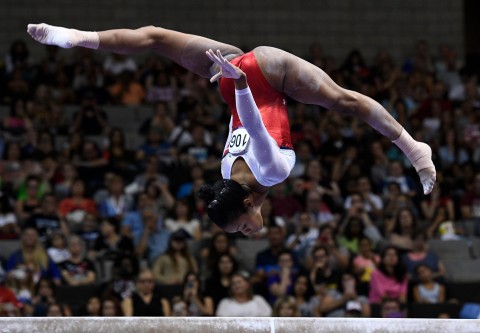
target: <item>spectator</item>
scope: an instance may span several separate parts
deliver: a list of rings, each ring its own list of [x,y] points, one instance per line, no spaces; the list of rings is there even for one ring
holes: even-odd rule
[[[112,317],[123,316],[123,312],[120,304],[117,299],[113,298],[108,298],[101,301],[100,316],[107,317]]]
[[[346,197],[344,204],[344,208],[347,210],[354,204],[352,203],[354,195],[357,201],[358,199],[356,195],[357,193],[360,197],[360,202],[363,207],[363,211],[369,214],[372,218],[377,219],[381,218],[383,210],[383,201],[381,197],[373,193],[370,180],[367,176],[363,176],[358,178],[356,182],[356,192]]]
[[[76,166],[79,175],[85,182],[87,190],[92,193],[101,186],[107,167],[108,162],[101,152],[96,142],[89,140],[87,140],[82,143],[81,154],[79,157],[72,160],[73,164]]]
[[[268,277],[267,284],[269,291],[270,296],[269,299],[270,304],[274,304],[277,298],[289,294],[293,291],[294,283],[297,273],[297,269],[294,265],[293,257],[290,251],[283,251],[278,254],[278,264],[279,270],[273,274]]]
[[[86,214],[81,224],[81,228],[77,234],[84,240],[87,253],[91,253],[94,249],[97,240],[100,236],[99,226],[96,217],[91,214]]]
[[[132,255],[119,258],[113,263],[111,278],[106,284],[102,284],[101,288],[103,291],[102,298],[107,299],[114,298],[121,301],[132,296],[132,294],[135,289],[135,280],[139,272],[139,263],[137,257]]]
[[[48,304],[46,314],[47,317],[63,317],[65,316],[70,317],[71,315],[71,311],[65,306],[63,306],[57,303],[50,303],[52,304]]]
[[[126,192],[130,194],[136,194],[142,192],[147,193],[154,202],[160,213],[173,208],[175,200],[169,189],[169,181],[167,177],[158,172],[159,165],[158,164],[158,158],[155,156],[151,156],[146,158],[146,164],[145,171],[141,174],[137,175],[132,183],[127,186]]]
[[[343,272],[341,279],[341,283],[338,285],[337,290],[333,290],[326,295],[322,300],[319,310],[322,314],[328,317],[342,317],[346,315],[347,305],[350,301],[358,302],[361,306],[360,310],[362,317],[370,317],[370,308],[367,297],[359,295],[357,287],[358,285],[354,274],[349,272]]]
[[[472,220],[474,223],[474,230],[476,236],[480,236],[480,173],[477,173],[474,178],[474,180],[471,189],[462,196],[460,206],[461,204],[461,211],[463,219]]]
[[[296,213],[302,209],[302,205],[295,197],[291,195],[287,192],[286,183],[282,182],[272,187],[270,195],[273,210],[276,215],[285,218],[292,218]]]
[[[13,190],[17,190],[20,185],[25,177],[25,163],[22,156],[21,145],[18,143],[9,141],[5,146],[3,155],[0,161],[0,175],[4,184],[5,188],[9,187]]]
[[[106,113],[100,109],[97,105],[97,100],[95,95],[91,93],[84,95],[81,104],[81,109],[74,114],[74,120],[73,124],[71,128],[71,133],[80,133],[84,135],[100,135],[108,131],[108,121]]]
[[[125,179],[131,179],[136,173],[137,169],[134,163],[135,159],[134,152],[126,147],[125,135],[124,130],[118,127],[115,127],[110,130],[108,137],[108,145],[105,149],[103,153],[105,158],[108,162],[108,170],[121,176]]]
[[[305,258],[308,251],[313,247],[315,243],[318,238],[319,234],[318,228],[314,227],[312,215],[307,212],[302,212],[298,215],[298,219],[295,229],[295,233],[291,235],[287,238],[286,245],[288,249],[293,250],[298,258]]]
[[[124,182],[122,176],[118,175],[114,175],[110,181],[107,186],[108,193],[106,198],[101,201],[98,206],[98,212],[101,217],[111,219],[116,219],[117,221],[121,221],[126,213],[132,208],[133,204],[133,198],[128,194],[124,194]]]
[[[125,316],[169,316],[171,312],[170,305],[167,299],[158,293],[155,288],[153,273],[147,269],[143,269],[138,275],[136,286],[136,291],[134,291],[131,297],[125,298],[122,302],[122,309]]]
[[[212,316],[214,313],[214,306],[213,299],[209,296],[203,295],[201,288],[201,284],[200,279],[198,275],[194,273],[188,273],[185,277],[183,285],[183,299],[187,305],[188,316]]]
[[[436,186],[429,196],[421,200],[420,205],[421,211],[424,219],[428,221],[432,221],[436,212],[440,207],[444,207],[446,210],[448,220],[455,220],[455,207],[454,202],[452,196],[448,192],[448,184],[444,181]]]
[[[418,228],[418,224],[417,219],[412,210],[404,208],[399,210],[393,220],[387,222],[386,230],[385,233],[389,242],[394,246],[401,251],[407,251],[413,249],[413,237]]]
[[[334,212],[324,199],[323,193],[316,189],[312,189],[306,193],[305,204],[305,210],[314,216],[314,224],[318,226],[326,225],[327,224],[336,227],[339,220],[339,215]]]
[[[76,178],[72,185],[72,192],[70,197],[63,199],[60,203],[58,208],[59,214],[61,219],[65,219],[68,225],[70,230],[74,231],[78,231],[81,223],[84,219],[87,214],[91,214],[96,217],[97,212],[95,203],[91,198],[86,197],[85,192],[85,184],[83,180],[79,178]]]
[[[134,246],[132,240],[129,238],[120,234],[120,223],[116,219],[110,218],[112,219],[102,219],[100,227],[100,237],[97,238],[93,249],[92,258],[97,258],[101,260],[115,260],[121,257],[130,255],[134,253]]]
[[[129,210],[123,217],[121,225],[121,231],[122,235],[126,236],[131,238],[135,246],[138,246],[144,229],[144,225],[142,221],[142,213],[144,209],[153,205],[152,201],[146,193],[142,192],[137,195],[136,200],[136,205]]]
[[[319,236],[317,240],[316,245],[324,247],[328,250],[329,256],[329,262],[333,268],[342,270],[347,268],[349,264],[350,260],[350,254],[347,248],[337,244],[337,243],[334,237],[334,229],[329,225],[324,225],[319,228]],[[311,266],[309,260],[314,257],[308,257],[306,264],[307,268]]]
[[[125,70],[118,75],[115,83],[108,88],[113,103],[122,105],[131,106],[136,106],[140,104],[144,101],[146,93],[142,85],[135,79],[134,72],[127,70]]]
[[[414,286],[413,293],[414,302],[419,303],[436,304],[445,302],[445,285],[438,282],[434,281],[432,271],[427,265],[423,264],[416,265],[415,272],[419,279],[419,283]]]
[[[96,317],[100,316],[101,312],[101,303],[100,298],[96,296],[91,296],[87,301],[85,307],[85,314],[82,316],[87,316]]]
[[[0,281],[0,316],[5,317],[20,316],[21,313],[22,303],[18,301],[13,290],[9,288],[4,285],[3,281]]]
[[[406,317],[406,314],[404,310],[402,310],[402,304],[399,300],[398,298],[383,298],[380,305],[380,309],[381,317],[384,318],[402,318]]]
[[[369,286],[372,274],[377,268],[380,263],[380,256],[373,251],[372,245],[372,241],[366,237],[362,237],[359,241],[359,253],[354,257],[353,262],[353,270],[359,282],[358,287],[359,294],[368,295],[369,291]]]
[[[167,104],[163,102],[159,102],[154,105],[153,110],[153,115],[145,120],[142,124],[139,129],[139,134],[143,135],[147,135],[150,128],[154,126],[161,128],[166,133],[171,133],[175,125],[175,124],[172,118],[171,113]]]
[[[26,222],[29,218],[39,211],[41,198],[41,192],[40,188],[41,184],[41,180],[36,176],[30,175],[25,179],[25,184],[26,188],[25,197],[17,199],[15,209],[16,215],[22,224]]]
[[[202,238],[202,234],[199,220],[192,217],[191,209],[187,201],[183,200],[178,200],[175,204],[174,212],[170,216],[166,218],[165,223],[166,228],[172,232],[172,233],[181,230],[185,231],[189,239],[199,240]]]
[[[156,75],[152,83],[148,87],[147,85],[146,100],[147,102],[152,103],[158,102],[169,103],[175,101],[177,92],[176,89],[175,84],[170,78],[170,77],[166,71],[159,71]]]
[[[71,257],[59,264],[62,276],[67,285],[71,286],[88,285],[93,285],[96,280],[96,274],[94,265],[85,255],[85,248],[83,240],[78,236],[75,235],[70,237],[69,242],[69,250]]]
[[[55,295],[55,291],[56,287],[52,280],[47,278],[42,278],[36,283],[35,288],[34,295],[32,299],[32,305],[34,309],[33,312],[33,316],[38,317],[44,317],[46,316],[48,304],[56,303]]]
[[[356,203],[354,202],[359,199],[361,195],[355,194],[352,197],[352,206],[348,209],[347,213],[338,229],[338,244],[346,248],[354,255],[358,253],[359,249],[359,242],[361,237],[366,236],[375,244],[379,243],[383,238],[380,232],[372,221],[369,214],[364,209],[360,202]]]
[[[184,232],[178,231],[170,235],[168,247],[165,253],[158,258],[153,265],[153,274],[155,281],[163,285],[174,287],[181,286],[185,277],[188,272],[198,272],[197,264],[193,256],[189,252]]]
[[[269,317],[272,313],[272,309],[262,296],[253,294],[249,280],[250,276],[245,272],[238,272],[232,275],[230,289],[231,293],[230,297],[222,299],[218,305],[216,312],[216,317],[250,317],[254,316],[259,317]]]
[[[19,225],[17,223],[17,219],[13,211],[11,206],[9,197],[5,194],[0,194],[0,240],[3,239],[18,238],[20,231]]]
[[[60,170],[55,178],[56,178],[54,186],[54,190],[55,196],[61,200],[71,195],[72,188],[74,181],[78,178],[78,174],[76,168],[70,163],[66,162],[61,165]]]
[[[137,64],[134,59],[121,54],[115,53],[111,53],[105,60],[103,64],[103,68],[105,71],[107,76],[116,76],[120,74],[125,71],[129,71],[133,72],[137,71]]]
[[[238,264],[235,258],[231,255],[227,253],[224,253],[217,256],[211,271],[211,276],[206,280],[205,287],[205,294],[212,298],[214,304],[215,310],[218,305],[221,299],[225,298],[229,296],[230,284],[232,275],[236,272],[238,268]]]
[[[268,230],[267,237],[269,244],[268,248],[256,254],[255,267],[256,271],[252,281],[256,288],[266,286],[267,278],[279,270],[278,263],[278,256],[282,251],[286,249],[284,242],[285,233],[284,229],[276,225],[271,225]],[[268,295],[268,290],[260,290],[261,294]]]
[[[333,267],[329,258],[329,254],[328,249],[324,246],[315,246],[312,251],[311,255],[313,258],[309,274],[310,280],[315,289],[317,290],[320,288],[326,288],[329,292],[337,289],[341,281],[341,277],[342,271]]]
[[[390,161],[389,167],[388,174],[384,181],[384,193],[387,194],[389,189],[385,186],[393,182],[399,183],[400,187],[401,193],[408,195],[410,197],[414,197],[417,193],[415,183],[408,175],[406,175],[402,166],[401,162],[397,161]]]
[[[20,266],[25,267],[32,273],[34,282],[38,282],[43,277],[53,279],[56,284],[60,284],[61,280],[60,272],[55,264],[48,256],[47,252],[41,244],[38,237],[38,232],[29,226],[22,231],[20,245],[20,249],[11,254],[6,264],[6,268],[7,272],[11,271]]]
[[[295,301],[293,297],[289,296],[283,296],[279,298],[278,298],[274,305],[272,315],[272,317],[298,317],[299,315],[299,310]]]
[[[389,246],[384,249],[384,250],[381,256],[381,261],[377,269],[372,274],[370,282],[369,299],[370,303],[381,303],[382,298],[393,298],[398,299],[401,303],[405,303],[407,299],[407,291],[408,281],[405,268],[399,257],[398,252],[395,247]]]
[[[417,232],[414,236],[412,250],[406,253],[401,257],[411,280],[417,281],[419,277],[416,273],[416,267],[421,264],[426,265],[431,271],[430,273],[433,279],[440,281],[444,279],[446,271],[444,263],[441,260],[436,254],[428,249],[427,241],[425,233],[421,232]]]
[[[55,264],[59,264],[71,258],[71,254],[67,246],[67,240],[65,235],[61,232],[54,232],[49,239],[49,243],[52,245],[47,249],[48,256],[53,260]]]
[[[21,304],[22,316],[29,316],[33,314],[32,299],[33,298],[35,283],[34,285],[33,279],[32,272],[28,270],[26,266],[20,264],[17,268],[9,272],[5,281],[5,286],[11,289],[14,293],[16,298]]]
[[[65,235],[69,235],[69,229],[65,221],[60,219],[57,210],[57,201],[54,194],[46,194],[41,201],[40,208],[26,221],[25,226],[27,226],[36,229],[39,235],[40,240],[44,246],[47,246],[49,241],[55,232],[61,232]]]
[[[32,128],[32,123],[26,114],[25,108],[26,106],[26,100],[19,98],[10,102],[10,114],[4,118],[2,123],[4,131],[10,135],[14,137],[19,137]]]
[[[318,309],[321,301],[320,298],[314,295],[314,290],[308,275],[304,273],[299,273],[296,277],[291,295],[292,295],[299,310],[299,315],[302,317],[314,317],[319,316]]]
[[[26,70],[32,65],[30,55],[30,53],[24,40],[19,39],[12,42],[10,46],[9,52],[6,54],[4,59],[5,63],[5,69],[8,74],[11,74],[15,68],[20,68]]]
[[[136,254],[141,258],[146,258],[149,263],[152,263],[167,250],[171,233],[163,227],[163,222],[161,218],[155,210],[147,206],[141,213],[143,225],[144,225],[143,232],[138,245],[136,247]]]
[[[224,231],[217,231],[213,236],[210,240],[209,238],[207,245],[202,249],[200,254],[204,271],[211,272],[215,270],[218,258],[223,255],[228,255],[234,258],[237,264],[239,264],[239,259],[237,255],[237,249],[228,236]]]

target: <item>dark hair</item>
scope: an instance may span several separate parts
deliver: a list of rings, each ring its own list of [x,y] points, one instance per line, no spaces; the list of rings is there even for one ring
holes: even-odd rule
[[[398,250],[393,246],[386,246],[382,252],[381,256],[381,260],[379,265],[378,268],[384,275],[392,277],[398,282],[403,282],[406,277],[407,272],[406,268],[401,259]],[[384,263],[384,259],[386,254],[388,250],[394,250],[398,258],[398,262],[397,263],[393,269],[393,274],[391,274],[387,270]]]
[[[404,208],[399,209],[396,214],[395,217],[395,223],[393,231],[394,233],[401,234],[402,232],[402,227],[400,221],[400,217],[401,213],[405,211],[409,213],[412,219],[412,234],[413,234],[417,231],[418,225],[418,221],[416,216],[414,212],[411,208],[406,207],[402,207]]]
[[[304,272],[302,272],[296,276],[294,281],[293,283],[293,287],[290,292],[289,294],[296,297],[295,290],[295,285],[299,279],[303,277],[304,278],[306,279],[307,287],[304,297],[307,303],[315,293],[315,290],[308,274]]]
[[[212,266],[212,274],[211,276],[217,278],[215,279],[220,279],[221,277],[221,273],[219,268],[219,264],[222,258],[225,257],[229,258],[232,262],[232,271],[229,276],[231,276],[238,271],[239,267],[238,261],[230,254],[228,253],[218,255],[215,259],[215,263]]]
[[[206,185],[201,187],[197,195],[206,202],[207,208],[207,213],[211,220],[221,228],[224,228],[239,217],[241,215],[246,212],[246,207],[244,206],[243,199],[250,193],[242,185],[235,181],[230,179],[218,180],[213,186]]]

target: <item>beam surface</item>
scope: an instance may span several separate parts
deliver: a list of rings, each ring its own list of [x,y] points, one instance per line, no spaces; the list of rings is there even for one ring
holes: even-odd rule
[[[161,318],[143,317],[101,317],[23,318],[9,317],[11,318],[0,318],[0,333],[221,333],[338,333],[342,332],[361,333],[404,333],[420,333],[433,332],[437,333],[452,332],[456,333],[465,332],[480,333],[480,320],[442,319],[391,319],[369,318],[255,318],[184,317],[165,317]]]

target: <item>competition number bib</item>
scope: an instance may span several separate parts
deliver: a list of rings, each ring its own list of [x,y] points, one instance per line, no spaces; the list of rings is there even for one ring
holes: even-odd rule
[[[244,153],[247,149],[250,137],[248,133],[245,128],[237,128],[232,134],[231,140],[228,148],[230,153],[234,155],[239,155]]]

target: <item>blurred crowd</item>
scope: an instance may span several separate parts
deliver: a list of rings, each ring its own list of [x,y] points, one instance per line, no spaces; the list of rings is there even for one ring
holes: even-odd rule
[[[312,44],[304,58],[320,67],[340,85],[370,96],[381,103],[415,138],[432,146],[438,181],[431,195],[424,196],[414,168],[394,145],[362,122],[318,107],[288,101],[292,139],[298,159],[289,179],[271,189],[262,209],[264,228],[250,239],[238,234],[225,234],[207,219],[204,203],[195,196],[200,186],[220,179],[220,165],[230,115],[215,85],[154,54],[141,59],[77,49],[66,58],[65,51],[51,46],[45,47],[42,58],[34,59],[23,41],[17,39],[5,53],[0,66],[0,100],[3,107],[0,122],[0,242],[18,240],[19,249],[7,256],[0,252],[0,315],[7,316],[339,316],[370,317],[374,306],[381,317],[406,317],[408,303],[444,303],[450,301],[446,283],[446,269],[440,257],[427,248],[429,239],[449,240],[472,236],[458,221],[474,221],[473,235],[480,235],[480,186],[480,98],[476,73],[465,67],[455,50],[446,44],[434,49],[423,39],[415,43],[401,62],[395,62],[387,51],[381,50],[370,63],[364,59],[360,50],[353,50],[343,59],[334,59],[317,44]],[[115,106],[130,107],[151,106],[151,113],[135,130],[144,143],[132,148],[127,139],[132,124],[112,126],[105,108]],[[57,291],[66,287],[96,290],[82,305],[73,307]],[[238,246],[258,243],[266,246],[258,251]],[[254,262],[248,262],[243,254],[250,252]]]

